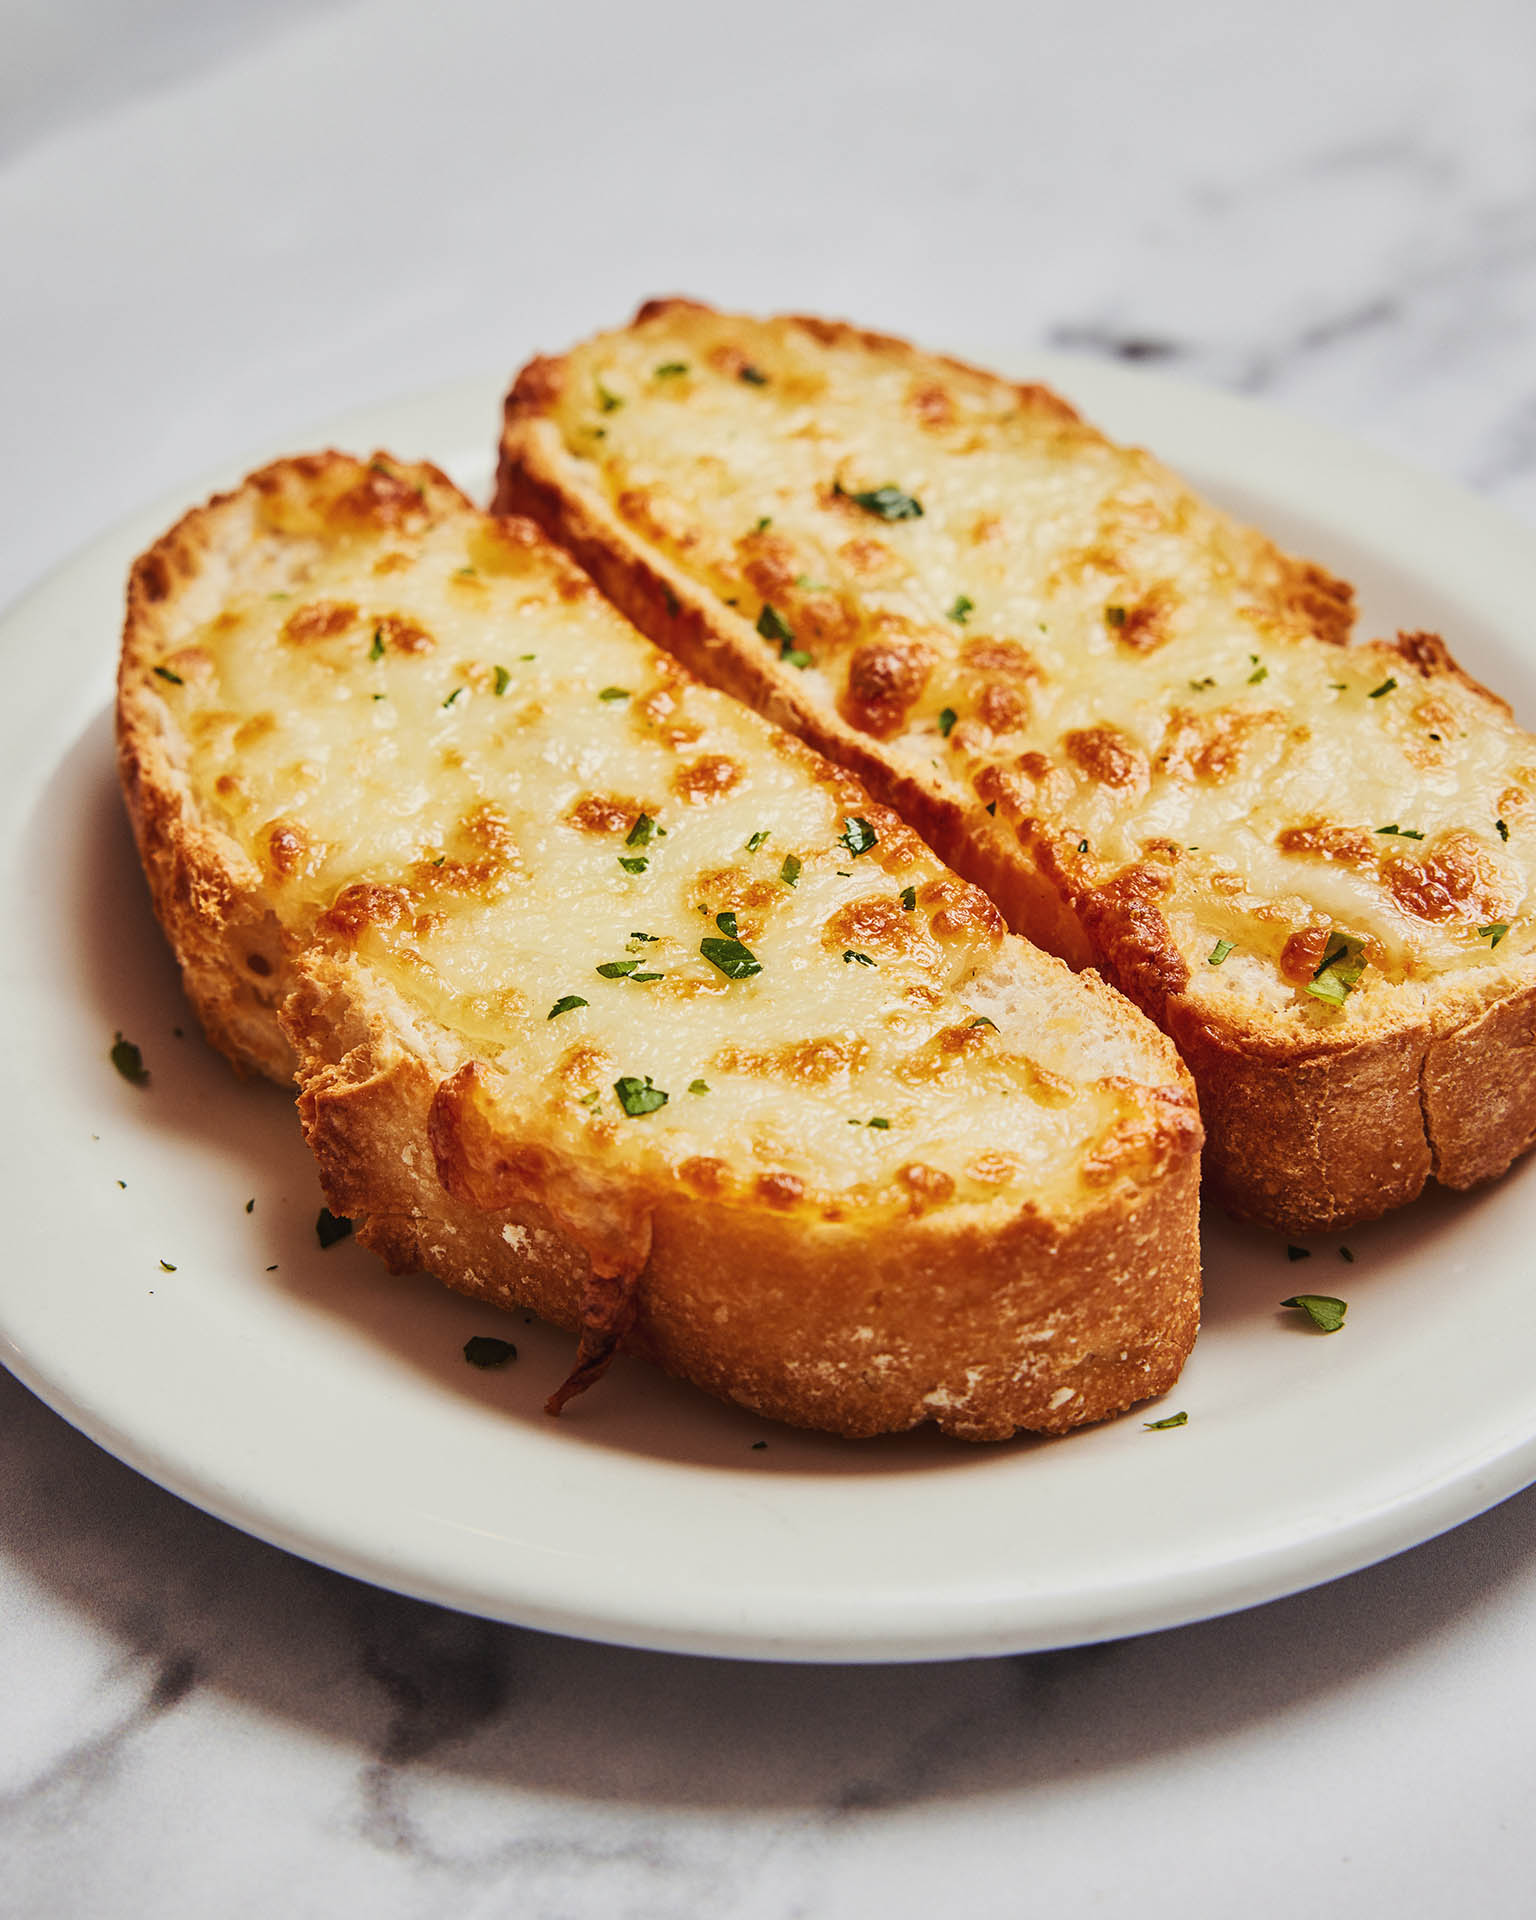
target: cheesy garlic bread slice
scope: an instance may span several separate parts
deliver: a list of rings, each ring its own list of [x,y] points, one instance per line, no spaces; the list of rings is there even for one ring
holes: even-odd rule
[[[155,903],[209,1036],[239,1065],[295,1081],[329,1205],[398,1271],[421,1267],[487,1302],[528,1307],[582,1335],[576,1369],[554,1404],[595,1378],[620,1346],[766,1415],[856,1436],[933,1422],[968,1439],[1067,1429],[1166,1389],[1197,1329],[1198,1118],[1191,1085],[1167,1039],[1111,989],[1006,933],[996,909],[849,775],[689,673],[638,634],[530,521],[483,517],[433,468],[326,454],[279,462],[183,520],[133,568],[118,695],[121,778]]]
[[[750,320],[676,300],[650,303],[631,326],[525,368],[507,400],[498,505],[538,517],[639,625],[702,676],[735,692],[853,771],[1001,907],[1012,926],[1078,965],[1096,965],[1175,1039],[1199,1086],[1212,1186],[1234,1211],[1294,1233],[1364,1219],[1413,1197],[1430,1177],[1464,1187],[1498,1174],[1536,1138],[1536,955],[1531,912],[1536,850],[1536,741],[1426,633],[1350,648],[1351,589],[1214,510],[1145,453],[1111,444],[1057,397],[850,327],[804,318]]]

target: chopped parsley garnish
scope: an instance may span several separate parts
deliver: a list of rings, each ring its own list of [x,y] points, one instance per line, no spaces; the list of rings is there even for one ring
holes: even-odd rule
[[[1265,664],[1261,662],[1255,664],[1253,670],[1248,677],[1248,684],[1256,684],[1266,679],[1269,671]]]
[[[456,570],[456,577],[461,578],[472,578],[476,577],[476,568],[471,565],[464,565]]]
[[[999,1031],[995,1023],[987,1016],[976,1016],[969,1023],[972,1029],[983,1027],[990,1028],[994,1031]]]
[[[908,912],[915,911],[917,902],[915,886],[909,885],[900,892],[900,898],[903,909]]]
[[[665,977],[663,973],[655,971],[637,971],[630,976],[633,983],[644,983],[660,979]]]
[[[989,801],[984,809],[990,816],[995,816],[997,809],[997,800]]]
[[[632,1076],[623,1076],[614,1083],[613,1090],[625,1114],[630,1117],[640,1117],[656,1111],[667,1104],[669,1094],[653,1086],[651,1078],[648,1074],[643,1080]]]
[[[1395,677],[1389,676],[1386,680],[1370,691],[1368,697],[1372,699],[1377,699],[1389,693],[1397,688],[1398,684]]]
[[[1312,1257],[1311,1250],[1291,1243],[1286,1250],[1288,1260],[1292,1263]]]
[[[656,827],[656,821],[643,810],[638,816],[626,836],[625,845],[633,847],[644,847],[649,844]]]
[[[655,943],[661,938],[642,931],[632,931],[629,936],[630,942]]]
[[[1127,616],[1126,609],[1121,606],[1110,606],[1105,609],[1104,619],[1111,628],[1122,628],[1125,624]]]
[[[974,610],[974,603],[971,598],[964,594],[958,594],[945,616],[955,623],[963,625],[968,621],[969,616]]]
[[[770,830],[759,830],[753,833],[746,844],[746,851],[753,854],[764,845],[770,837]]]
[[[385,651],[381,626],[376,625],[367,658],[371,661],[377,660],[383,657]]]
[[[765,386],[768,382],[768,376],[755,366],[750,364],[745,364],[738,371],[738,379],[744,383],[755,386]]]
[[[618,856],[618,863],[624,870],[632,875],[638,875],[644,873],[648,868],[649,862],[647,856]]]
[[[628,689],[610,686],[601,690],[598,695],[599,699],[605,702],[625,701],[631,696]]]
[[[756,623],[756,630],[760,636],[772,642],[792,645],[794,638],[792,629],[771,603],[765,601]]]
[[[809,575],[801,574],[796,577],[795,584],[797,588],[803,591],[817,593],[829,591],[828,583],[813,581]]]
[[[1153,1431],[1166,1430],[1181,1427],[1189,1422],[1187,1411],[1179,1411],[1155,1421],[1143,1423],[1145,1430]]]
[[[1234,949],[1235,942],[1222,938],[1217,941],[1207,958],[1207,964],[1211,966],[1220,966]]]
[[[498,697],[504,695],[511,680],[510,671],[503,665],[498,664],[494,669],[495,675],[494,692]]]
[[[455,703],[463,691],[463,687],[455,687],[443,701],[442,705],[444,709],[452,707]]]
[[[158,1263],[162,1271],[169,1273],[173,1273],[178,1270],[176,1265],[161,1258]]]
[[[183,677],[165,666],[157,665],[152,669],[155,675],[172,684],[180,686],[185,684]]]
[[[546,1020],[551,1020],[565,1013],[590,1004],[585,998],[575,995],[565,995],[556,1001],[546,1016]]]
[[[841,956],[844,963],[857,963],[866,967],[874,967],[877,963],[869,956],[857,950],[844,950]]]
[[[737,917],[734,911],[726,910],[716,914],[715,918],[717,926],[722,933],[731,938],[738,938],[739,930]]]
[[[889,1130],[891,1124],[888,1118],[881,1116],[872,1116],[866,1124],[870,1129],[881,1130]]]
[[[502,1338],[487,1336],[473,1336],[465,1343],[462,1350],[465,1361],[478,1369],[491,1369],[503,1366],[517,1358],[517,1350],[514,1344]]]
[[[1077,851],[1081,854],[1086,854],[1089,849],[1089,841],[1085,838],[1077,842]]]
[[[701,1095],[709,1093],[710,1089],[707,1082],[701,1078],[691,1081],[687,1089],[690,1094]]]
[[[664,603],[669,617],[676,617],[681,609],[681,603],[673,590],[668,586],[664,586],[663,591]]]
[[[673,361],[660,364],[654,370],[655,378],[672,378],[686,375],[689,370],[688,364],[680,361]]]
[[[759,518],[754,527],[754,531],[759,533],[768,529],[772,524],[772,516],[764,515]]]
[[[700,942],[700,954],[729,980],[748,978],[761,972],[763,967],[754,954],[736,937],[709,937]],[[728,918],[734,923],[734,915],[718,915],[717,924],[723,925]]]
[[[923,509],[918,500],[894,485],[888,485],[872,490],[851,492],[843,488],[840,482],[834,482],[834,495],[849,500],[866,512],[888,522],[893,522],[922,517]]]
[[[1495,820],[1495,826],[1502,840],[1507,842],[1509,838],[1509,829],[1505,821],[1501,818]]]
[[[617,410],[623,403],[621,397],[614,394],[599,379],[595,381],[597,395],[602,409],[605,413]]]
[[[877,843],[877,834],[868,821],[861,816],[845,817],[843,833],[838,836],[838,841],[854,856],[862,855],[872,849]]]
[[[1389,835],[1414,840],[1421,840],[1425,837],[1422,831],[1402,827],[1394,823],[1379,828],[1374,831],[1378,835]]]
[[[1284,1307],[1297,1309],[1306,1314],[1314,1327],[1325,1333],[1332,1333],[1342,1329],[1347,1311],[1347,1302],[1332,1296],[1304,1294],[1288,1298],[1280,1303]]]
[[[255,1200],[252,1196],[245,1204],[245,1210],[247,1214],[251,1214],[254,1210]]]
[[[1491,947],[1496,947],[1509,931],[1509,923],[1492,923],[1478,928],[1479,937],[1489,938]]]
[[[1352,1250],[1347,1246],[1341,1245],[1338,1250],[1340,1257],[1347,1263],[1354,1263],[1355,1256]]]
[[[941,710],[937,718],[938,727],[942,737],[947,739],[955,724],[958,717],[954,709],[947,707]]]
[[[119,1074],[136,1086],[146,1086],[151,1078],[148,1071],[144,1066],[140,1048],[134,1043],[126,1041],[120,1031],[115,1033],[114,1042],[110,1050],[110,1059]]]
[[[1336,932],[1329,935],[1322,960],[1306,988],[1307,993],[1335,1008],[1342,1007],[1347,994],[1357,983],[1366,966],[1362,940]]]
[[[802,670],[808,668],[812,663],[812,655],[807,651],[799,648],[783,647],[780,654],[781,661]]]
[[[781,867],[779,877],[782,883],[790,887],[796,886],[802,871],[802,862],[798,857],[791,854],[786,857]]]
[[[1192,680],[1188,683],[1191,690],[1196,691],[1202,691],[1215,687],[1217,683],[1214,677],[1207,676],[1199,679]]]
[[[315,1228],[320,1247],[326,1249],[352,1234],[353,1224],[350,1218],[335,1215],[323,1205],[318,1214]]]
[[[638,959],[633,958],[599,964],[595,970],[602,977],[612,979],[626,978],[637,970],[640,964]]]

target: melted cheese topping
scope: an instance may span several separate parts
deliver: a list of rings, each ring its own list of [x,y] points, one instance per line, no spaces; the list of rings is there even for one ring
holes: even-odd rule
[[[513,1139],[549,1141],[578,1164],[622,1155],[710,1195],[825,1212],[1031,1200],[1047,1208],[1153,1161],[1156,1097],[1172,1076],[1166,1049],[1133,1015],[1122,1022],[1064,968],[1004,934],[994,908],[848,781],[729,699],[698,686],[630,628],[532,528],[421,500],[382,466],[369,485],[388,509],[372,516],[276,497],[212,615],[146,673],[180,729],[199,806],[249,854],[290,940],[351,955],[490,1070],[486,1083]]]
[[[1116,881],[1156,909],[1198,994],[1240,996],[1291,1027],[1362,1018],[1387,984],[1497,965],[1530,945],[1536,833],[1536,745],[1492,698],[1459,675],[1431,636],[1346,650],[1347,591],[1209,508],[1145,454],[1113,446],[1050,396],[807,322],[755,322],[679,305],[575,350],[551,406],[564,440],[636,535],[757,630],[793,689],[867,734],[972,813],[975,837],[1016,836],[1077,910]],[[1307,991],[1334,931],[1360,939],[1369,966],[1342,1014]],[[1219,976],[1208,958],[1230,942]]]

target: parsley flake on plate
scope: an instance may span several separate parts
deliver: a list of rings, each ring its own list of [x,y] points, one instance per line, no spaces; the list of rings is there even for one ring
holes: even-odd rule
[[[1347,1310],[1347,1303],[1337,1297],[1313,1294],[1303,1294],[1288,1298],[1280,1303],[1284,1307],[1297,1309],[1304,1313],[1315,1328],[1324,1333],[1335,1333],[1343,1327]]]
[[[1143,1423],[1145,1430],[1154,1431],[1167,1430],[1185,1426],[1188,1422],[1188,1415],[1186,1411],[1179,1411],[1154,1421]]]
[[[119,1030],[115,1035],[109,1056],[113,1065],[120,1075],[134,1085],[142,1087],[149,1083],[150,1075],[143,1063],[140,1047],[123,1037]]]
[[[319,1210],[315,1228],[320,1247],[326,1249],[353,1233],[353,1223],[350,1218],[334,1215],[327,1206]]]
[[[585,998],[574,995],[566,995],[557,1000],[546,1016],[546,1020],[551,1020],[565,1013],[590,1004]]]
[[[517,1350],[514,1344],[502,1338],[487,1336],[472,1336],[464,1345],[462,1350],[465,1361],[472,1366],[483,1370],[502,1367],[517,1358]]]

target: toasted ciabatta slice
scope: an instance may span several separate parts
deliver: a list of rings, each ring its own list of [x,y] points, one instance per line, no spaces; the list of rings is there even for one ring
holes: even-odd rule
[[[1059,399],[883,337],[812,319],[747,320],[676,300],[650,303],[631,326],[525,368],[507,401],[498,505],[538,517],[640,626],[701,675],[735,692],[851,769],[1002,908],[1012,926],[1072,961],[1097,965],[1175,1038],[1199,1085],[1211,1184],[1234,1211],[1294,1232],[1368,1218],[1413,1197],[1430,1175],[1459,1188],[1497,1175],[1536,1138],[1536,968],[1530,914],[1536,843],[1536,741],[1427,634],[1347,649],[1351,590],[1212,509],[1145,453],[1114,446]]]
[[[638,634],[531,523],[482,517],[432,468],[324,454],[275,464],[182,521],[133,568],[119,694],[121,775],[154,899],[208,1033],[237,1063],[298,1081],[300,1109],[330,1203],[398,1270],[420,1266],[485,1301],[528,1306],[584,1335],[568,1393],[597,1375],[617,1342],[722,1395],[791,1422],[862,1436],[930,1420],[966,1438],[1072,1427],[1164,1390],[1175,1378],[1196,1332],[1198,1121],[1192,1088],[1167,1040],[1114,991],[1005,933],[996,909],[845,773],[688,674]]]

